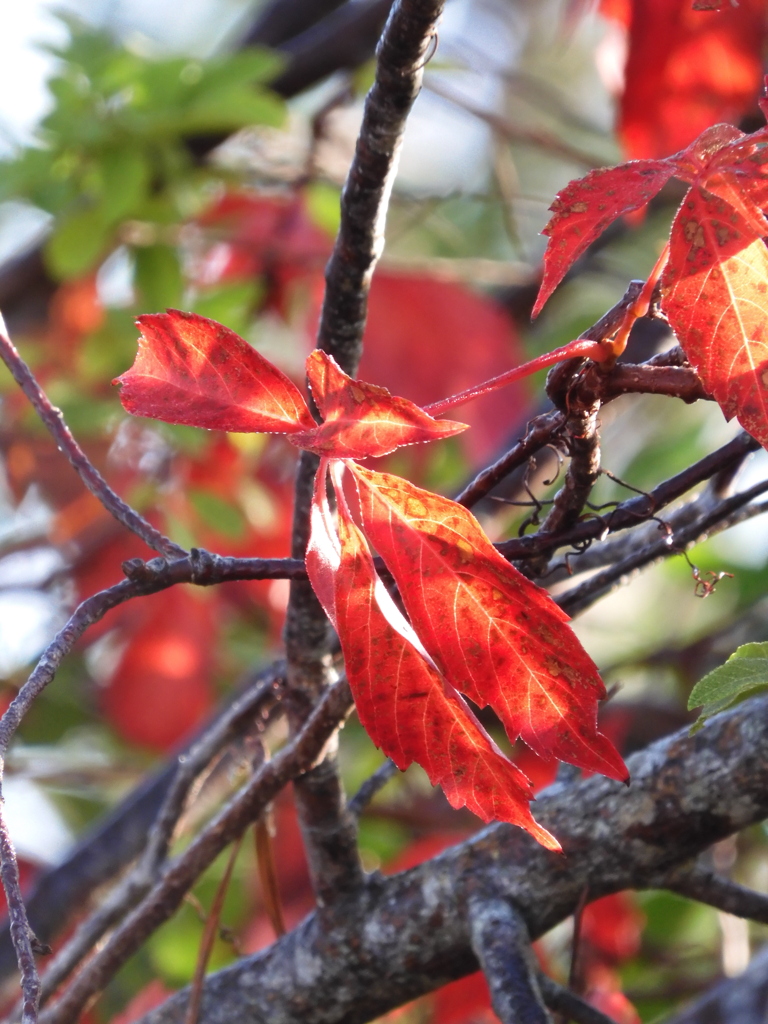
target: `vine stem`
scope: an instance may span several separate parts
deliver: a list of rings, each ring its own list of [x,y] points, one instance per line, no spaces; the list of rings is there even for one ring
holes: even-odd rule
[[[576,357],[590,358],[597,362],[605,362],[613,358],[613,346],[606,343],[581,339],[577,339],[555,350],[544,354],[469,389],[423,407],[424,411],[435,417],[456,406],[498,390],[514,382],[562,361]]]
[[[612,342],[613,355],[616,359],[624,352],[633,326],[638,319],[647,315],[651,305],[654,291],[660,279],[669,257],[670,243],[666,242],[641,291],[635,300],[627,309],[623,321]]]
[[[581,338],[503,373],[469,389],[423,407],[424,411],[435,417],[467,401],[484,396],[557,363],[573,358],[589,358],[598,363],[610,363],[623,353],[633,326],[638,319],[647,315],[651,305],[653,294],[669,257],[669,244],[667,241],[637,298],[627,307],[622,321],[613,337],[598,341]]]

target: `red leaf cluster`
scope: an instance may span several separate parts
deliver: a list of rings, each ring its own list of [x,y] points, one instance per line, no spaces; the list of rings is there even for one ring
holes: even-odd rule
[[[735,416],[764,446],[768,446],[768,258],[763,236],[768,235],[768,223],[762,210],[768,205],[768,128],[748,135],[726,124],[709,128],[686,149],[666,159],[635,161],[610,169],[593,171],[583,179],[569,183],[558,195],[551,207],[553,215],[543,232],[550,236],[542,285],[535,309],[536,314],[574,261],[617,215],[642,207],[673,175],[691,185],[672,224],[669,255],[662,279],[662,307],[688,357],[728,419]]]
[[[144,336],[134,367],[118,379],[127,410],[169,421],[233,430],[268,430],[287,434],[291,443],[320,455],[306,567],[314,588],[341,639],[347,673],[360,718],[371,737],[402,769],[417,760],[454,806],[466,806],[485,820],[496,818],[520,825],[551,849],[559,849],[556,841],[530,814],[531,784],[481,727],[462,695],[497,711],[512,742],[521,736],[542,758],[556,757],[624,780],[627,771],[613,746],[597,730],[596,707],[605,690],[595,668],[550,597],[503,561],[467,509],[396,477],[364,469],[352,460],[384,455],[400,446],[444,438],[465,429],[464,424],[432,418],[418,406],[383,389],[348,377],[327,354],[317,349],[307,360],[308,381],[323,422],[315,423],[297,388],[232,332],[202,317],[173,311],[138,319]],[[381,554],[398,587],[409,618],[403,614],[376,573],[366,535]],[[349,509],[341,478],[348,469],[357,487],[363,534]],[[326,491],[332,483],[339,511],[334,518]]]
[[[719,121],[737,122],[755,103],[761,80],[763,51],[768,25],[764,0],[739,0],[738,6],[721,0],[669,0],[601,0],[602,13],[623,22],[628,32],[629,47],[617,129],[629,157],[636,158],[663,157],[684,147],[711,125]]]

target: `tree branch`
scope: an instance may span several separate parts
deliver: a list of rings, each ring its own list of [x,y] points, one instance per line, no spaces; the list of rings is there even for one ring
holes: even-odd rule
[[[499,898],[476,895],[470,898],[468,909],[471,945],[488,983],[493,1008],[502,1024],[551,1024],[552,1020],[544,1004],[538,981],[536,962],[524,922],[510,904]]]
[[[466,919],[468,902],[475,893],[491,893],[517,907],[533,940],[572,914],[585,885],[594,899],[624,889],[649,887],[655,877],[698,854],[714,842],[768,816],[768,698],[750,701],[712,720],[694,737],[679,732],[628,758],[633,781],[629,789],[600,776],[549,788],[537,800],[537,818],[561,840],[566,856],[546,852],[520,830],[496,824],[415,869],[387,878],[371,876],[366,888],[321,918],[314,914],[270,948],[210,977],[205,985],[202,1019],[207,1024],[229,1024],[233,1019],[248,1024],[360,1024],[477,968]],[[143,1019],[143,1024],[181,1024],[186,997],[182,992]]]
[[[65,422],[61,411],[53,406],[32,372],[9,338],[0,314],[0,356],[17,383],[27,397],[59,449],[64,453],[87,488],[115,519],[145,542],[151,548],[168,558],[186,555],[186,551],[157,530],[113,491],[79,446]]]
[[[630,535],[631,553],[613,565],[558,597],[557,602],[570,615],[575,615],[618,586],[626,582],[639,570],[673,554],[677,554],[734,524],[734,516],[742,520],[766,510],[764,504],[749,505],[753,500],[768,491],[767,479],[740,493],[713,503],[710,495],[706,494],[700,499],[691,502],[665,521],[670,530],[656,541],[650,543],[645,535]]]
[[[152,889],[85,966],[62,996],[39,1016],[41,1024],[74,1024],[84,1008],[157,927],[172,916],[195,881],[217,856],[255,820],[283,787],[313,765],[352,707],[352,701],[346,681],[342,680],[326,691],[301,731],[270,760],[262,764],[251,779],[194,840],[182,854],[168,865]]]
[[[554,535],[548,536],[540,532],[500,543],[496,547],[509,560],[520,559],[551,552],[563,546],[580,547],[593,540],[602,538],[609,534],[636,527],[654,517],[658,512],[702,482],[723,473],[731,473],[740,467],[747,456],[760,448],[759,442],[743,431],[730,442],[659,485],[647,494],[637,495],[621,503],[603,516],[592,517]],[[586,569],[595,567],[588,559],[581,556]],[[590,555],[599,550],[591,547]]]
[[[330,354],[348,374],[355,376],[361,353],[371,277],[383,249],[385,220],[407,117],[420,90],[426,54],[445,0],[396,0],[378,46],[375,81],[366,99],[355,155],[342,193],[340,229],[326,271],[326,287],[316,345]],[[357,848],[355,819],[347,810],[334,750],[329,751],[327,761],[308,773],[294,788],[314,888],[320,908],[363,884],[363,875]],[[308,582],[298,581],[292,584],[285,633],[291,699],[287,705],[292,731],[298,731],[315,699],[328,685],[328,622]],[[293,557],[303,558],[309,538],[309,510],[318,459],[302,452],[297,476],[292,545]]]
[[[562,1015],[566,1021],[574,1021],[578,1024],[616,1024],[613,1020],[591,1005],[571,990],[557,983],[542,972],[538,978],[539,986],[546,1006],[553,1011]]]
[[[697,863],[679,866],[659,877],[656,887],[667,889],[687,898],[701,902],[732,915],[764,924],[768,924],[768,895],[762,894],[741,885]]]

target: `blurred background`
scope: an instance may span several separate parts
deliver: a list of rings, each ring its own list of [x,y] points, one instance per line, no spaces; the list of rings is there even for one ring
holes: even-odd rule
[[[160,0],[31,0],[4,10],[0,38],[0,307],[15,341],[85,449],[116,490],[177,542],[233,555],[287,555],[295,451],[279,438],[218,434],[125,418],[110,382],[134,360],[137,314],[176,307],[213,317],[237,331],[300,382],[322,299],[323,271],[338,222],[338,201],[373,71],[372,54],[389,2],[190,0],[183,7]],[[532,326],[548,208],[559,188],[594,167],[674,152],[717,120],[756,129],[767,20],[763,0],[747,0],[725,12],[693,12],[684,0],[611,0],[450,0],[407,133],[388,223],[386,252],[374,281],[361,376],[420,403],[434,401],[573,339],[622,296],[630,279],[646,276],[665,240],[682,187],[672,182],[642,219],[616,224],[589,250]],[[180,588],[117,609],[90,631],[29,716],[9,760],[5,786],[8,822],[30,886],[69,854],[80,837],[189,739],[253,669],[278,654],[288,583],[273,581],[204,589]],[[686,559],[673,557],[602,600],[577,620],[575,628],[615,692],[604,726],[626,753],[687,722],[686,697],[693,683],[747,640],[768,640],[765,600],[768,533],[759,517],[695,549],[689,557],[701,570],[733,573],[703,602]],[[9,702],[34,660],[77,601],[121,579],[121,561],[148,553],[81,486],[3,370],[0,379],[0,701]],[[621,1024],[651,1019],[721,976],[742,971],[761,930],[664,893],[613,896],[588,909],[583,930],[584,989]],[[687,406],[658,397],[624,397],[603,411],[603,465],[634,488],[649,489],[735,435],[713,402]],[[463,407],[472,430],[458,439],[390,457],[387,467],[449,495],[505,450],[544,405],[541,377]],[[361,822],[365,866],[396,870],[419,862],[479,826],[471,816],[453,812],[415,767],[389,785]],[[224,869],[216,864],[181,911],[120,974],[89,1020],[124,1024],[192,975],[203,926],[199,917]],[[214,950],[213,967],[270,942],[280,922],[259,884],[254,850],[242,852],[223,916],[231,935]],[[274,846],[282,915],[290,928],[312,904],[289,794],[275,808]],[[477,511],[493,540],[516,535],[532,512],[506,502],[554,494],[559,466],[551,452],[523,479],[515,477]],[[412,1007],[402,1019],[450,1024],[493,1019],[478,975]],[[720,850],[723,865],[757,888],[768,886],[764,833],[757,830]],[[354,721],[344,732],[341,758],[351,792],[382,760]],[[215,774],[186,825],[192,829],[242,776],[236,751]],[[541,943],[541,957],[555,974],[568,975],[569,931],[566,924]],[[639,361],[674,342],[658,324],[633,339],[630,355]],[[520,749],[521,764],[541,786],[555,771]],[[598,503],[624,499],[631,491],[607,478],[597,488]],[[768,476],[765,452],[748,462],[741,485]]]

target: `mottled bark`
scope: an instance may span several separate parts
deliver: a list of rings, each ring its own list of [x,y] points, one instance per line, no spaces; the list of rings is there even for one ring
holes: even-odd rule
[[[364,889],[321,920],[314,914],[269,949],[211,977],[205,986],[202,1021],[214,1024],[361,1024],[478,967],[471,945],[468,905],[473,896],[491,894],[517,908],[533,940],[570,915],[586,886],[592,899],[620,890],[662,885],[661,877],[717,841],[768,816],[768,698],[751,701],[713,720],[692,738],[684,730],[629,758],[632,782],[628,788],[599,776],[566,785],[557,783],[537,800],[537,819],[558,836],[565,850],[564,856],[545,851],[518,829],[496,824],[416,869],[388,878],[371,875]],[[144,1024],[180,1024],[187,998],[183,992],[144,1018]]]

